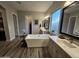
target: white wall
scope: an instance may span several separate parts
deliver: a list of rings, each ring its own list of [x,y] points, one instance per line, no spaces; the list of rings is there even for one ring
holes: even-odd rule
[[[16,10],[15,10],[9,6],[6,2],[0,2],[0,4],[4,9],[5,7],[6,13],[6,15],[8,27],[8,32],[10,32],[6,35],[8,35],[10,40],[13,40],[15,37],[15,31],[14,26],[13,15],[11,14],[16,14],[17,16],[17,14]]]
[[[38,22],[41,23],[41,21],[44,17],[44,13],[38,12],[32,12],[22,11],[18,11],[18,16],[19,20],[18,18],[19,24],[19,31],[21,36],[23,34],[22,30],[25,29],[26,31],[26,33],[27,35],[29,31],[27,30],[30,29],[26,27],[28,27],[28,24],[25,24],[30,22],[27,20],[31,20],[32,22],[32,34],[36,34],[39,33],[39,29],[38,31],[39,27],[39,24],[38,25],[34,25],[34,20],[37,19],[40,21]],[[28,19],[27,16],[31,17]]]

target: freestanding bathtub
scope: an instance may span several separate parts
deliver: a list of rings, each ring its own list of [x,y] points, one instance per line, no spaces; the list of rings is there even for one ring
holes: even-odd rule
[[[26,42],[28,47],[46,47],[48,45],[49,39],[49,35],[47,34],[29,34],[25,39]]]

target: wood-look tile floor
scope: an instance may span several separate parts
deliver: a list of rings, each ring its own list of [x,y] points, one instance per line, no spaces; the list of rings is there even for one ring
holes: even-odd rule
[[[1,57],[6,58],[50,58],[52,56],[49,55],[48,48],[46,47],[33,47],[29,48],[25,47],[21,47],[22,42],[21,44],[22,39],[18,38],[12,41],[0,41],[0,58],[3,58]]]

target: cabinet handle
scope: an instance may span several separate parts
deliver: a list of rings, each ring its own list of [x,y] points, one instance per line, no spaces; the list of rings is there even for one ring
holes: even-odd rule
[[[57,49],[56,52],[57,54]]]

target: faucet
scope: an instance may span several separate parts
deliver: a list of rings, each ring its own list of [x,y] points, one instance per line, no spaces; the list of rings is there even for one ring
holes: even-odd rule
[[[73,38],[70,37],[69,39],[70,43],[73,43]]]

